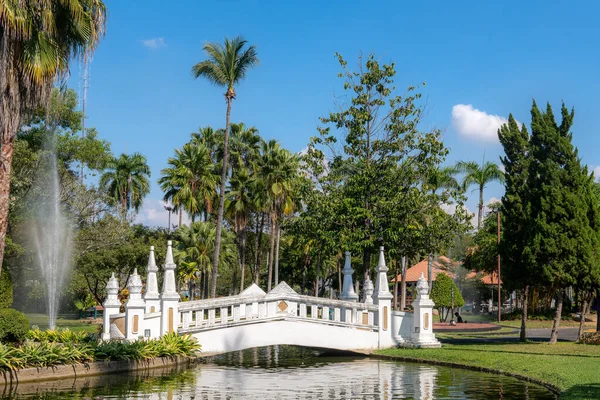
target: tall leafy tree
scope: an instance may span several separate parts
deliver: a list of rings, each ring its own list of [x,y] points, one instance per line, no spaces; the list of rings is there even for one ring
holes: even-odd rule
[[[150,192],[149,179],[151,172],[146,160],[146,157],[139,153],[135,153],[131,155],[123,154],[118,158],[114,158],[108,163],[106,172],[103,173],[100,180],[100,186],[120,208],[122,214],[122,218],[125,219],[128,211],[132,209],[138,212],[143,202],[143,198]]]
[[[0,274],[3,260],[8,219],[10,192],[10,180],[15,136],[22,122],[23,115],[38,106],[45,103],[52,90],[53,81],[58,77],[66,77],[70,60],[76,55],[92,52],[104,33],[106,9],[102,0],[76,0],[67,2],[55,0],[31,0],[29,1],[5,1],[0,4],[0,80],[0,158],[1,165],[0,170]]]
[[[483,196],[484,190],[488,184],[494,181],[504,183],[504,174],[499,168],[497,164],[490,162],[484,162],[480,165],[473,161],[467,162],[462,161],[457,163],[457,170],[465,174],[462,183],[465,189],[473,185],[476,185],[479,192],[478,213],[478,222],[477,229],[480,229],[483,219],[483,211],[484,203]]]
[[[236,97],[235,87],[245,76],[248,70],[259,63],[255,46],[245,47],[248,42],[239,36],[231,40],[225,38],[224,44],[214,43],[207,43],[203,49],[208,58],[192,67],[192,72],[196,78],[203,77],[213,84],[226,88],[225,97],[227,103],[225,131],[223,149],[223,161],[221,176],[219,198],[219,206],[217,216],[217,227],[215,249],[213,264],[211,291],[213,298],[216,294],[217,276],[218,270],[225,197],[225,189],[228,167],[228,147],[230,124],[230,118],[232,102]]]
[[[505,170],[505,192],[502,198],[501,207],[503,231],[507,233],[501,241],[499,250],[503,261],[503,280],[509,284],[513,282],[513,288],[522,290],[522,300],[523,308],[520,336],[521,341],[526,341],[526,329],[529,289],[535,282],[535,274],[524,255],[529,245],[527,239],[527,227],[530,221],[530,210],[528,206],[528,181],[529,165],[532,160],[530,153],[530,139],[528,131],[525,125],[519,127],[511,113],[508,119],[508,124],[503,125],[498,132],[499,139],[504,149],[505,155],[500,158]]]
[[[560,124],[556,122],[551,106],[548,104],[545,112],[540,111],[534,101],[531,113],[532,117],[530,145],[530,153],[533,160],[529,165],[527,186],[528,206],[531,210],[531,218],[526,227],[529,245],[525,252],[527,262],[535,268],[536,282],[540,285],[546,285],[556,290],[556,311],[550,339],[550,344],[557,341],[565,288],[576,283],[576,276],[583,263],[590,263],[590,242],[594,239],[590,236],[589,223],[586,216],[588,209],[584,203],[587,174],[585,169],[581,166],[577,150],[572,144],[572,134],[570,130],[574,119],[574,111],[569,112],[564,103],[561,110],[562,120]]]
[[[419,105],[420,94],[411,85],[403,95],[396,94],[394,82],[396,72],[394,64],[380,64],[373,55],[359,60],[359,71],[353,71],[348,68],[347,63],[340,55],[336,55],[343,71],[339,75],[344,81],[344,89],[351,98],[347,107],[320,119],[324,126],[319,128],[319,136],[311,139],[308,154],[318,160],[311,165],[322,169],[314,174],[327,187],[325,199],[336,217],[329,229],[336,232],[345,247],[361,254],[364,280],[368,279],[371,272],[371,256],[374,248],[383,242],[389,245],[400,243],[394,231],[418,214],[419,224],[408,237],[411,243],[408,247],[413,249],[417,243],[423,243],[425,221],[431,221],[428,225],[431,233],[436,232],[442,237],[453,238],[455,233],[446,226],[436,224],[444,218],[429,218],[428,214],[449,215],[439,208],[451,198],[448,194],[427,194],[422,182],[433,174],[440,166],[449,151],[442,145],[440,131],[421,132],[418,128],[424,109]],[[431,246],[438,246],[440,242],[431,240]]]

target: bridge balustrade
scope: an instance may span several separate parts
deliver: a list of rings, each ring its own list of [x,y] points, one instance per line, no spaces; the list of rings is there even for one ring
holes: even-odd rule
[[[322,323],[373,330],[377,328],[375,316],[378,310],[377,305],[299,295],[291,296],[266,296],[252,298],[237,296],[222,298],[184,302],[180,303],[179,310],[181,315],[179,328],[180,332],[195,332],[206,329],[213,329],[226,326],[239,325],[264,321],[284,319],[304,320],[308,322]]]

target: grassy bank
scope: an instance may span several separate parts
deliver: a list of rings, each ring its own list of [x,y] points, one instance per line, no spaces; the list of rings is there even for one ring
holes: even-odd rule
[[[62,328],[67,328],[72,331],[83,331],[89,333],[94,333],[98,332],[99,323],[94,321],[81,319],[72,319],[58,316],[56,323],[57,327]],[[47,329],[49,326],[48,317],[46,314],[32,313],[27,313],[26,315],[31,326],[36,326],[42,329]]]
[[[400,359],[436,363],[446,363],[497,371],[507,374],[523,377],[551,386],[561,392],[561,399],[600,399],[600,346],[594,346],[571,343],[560,343],[553,345],[545,343],[500,343],[496,344],[445,345],[440,349],[393,349],[377,351],[377,354],[393,357]]]

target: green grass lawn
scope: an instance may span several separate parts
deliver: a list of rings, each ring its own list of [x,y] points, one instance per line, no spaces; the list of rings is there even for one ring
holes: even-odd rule
[[[496,338],[509,335],[513,336],[518,335],[514,327],[502,327],[501,329],[492,331],[480,332],[449,332],[445,331],[435,332],[436,337],[439,339],[461,339],[484,338]]]
[[[538,328],[552,328],[553,321],[529,320],[528,319],[527,324],[528,329],[531,328],[535,329]],[[579,321],[570,320],[566,320],[562,319],[560,323],[559,327],[579,327]],[[520,328],[521,324],[521,320],[510,320],[508,321],[502,321],[500,324],[504,326],[508,326],[513,327]],[[595,328],[596,324],[595,322],[585,322],[586,329]]]
[[[68,328],[72,331],[83,331],[91,333],[96,333],[98,330],[99,323],[91,323],[87,320],[75,319],[70,319],[62,317],[58,317],[56,325],[60,328]],[[26,315],[29,320],[31,326],[35,325],[42,329],[48,329],[48,316],[44,314],[30,313]]]
[[[600,346],[596,346],[571,343],[559,343],[552,345],[545,343],[507,343],[487,344],[454,345],[446,344],[440,349],[391,349],[377,351],[377,354],[396,357],[407,360],[452,363],[473,367],[500,371],[504,373],[525,376],[550,385],[561,391],[561,399],[600,399]]]

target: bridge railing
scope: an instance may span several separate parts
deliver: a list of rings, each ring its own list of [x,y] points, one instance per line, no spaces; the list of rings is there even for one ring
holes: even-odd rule
[[[355,328],[370,329],[376,329],[376,320],[375,316],[378,310],[377,305],[300,295],[269,295],[264,296],[248,297],[235,296],[214,299],[193,301],[180,303],[179,309],[181,323],[179,327],[179,331],[198,331],[206,329],[216,329],[227,326],[240,325],[268,320],[287,319],[304,320],[308,322],[322,323]]]

